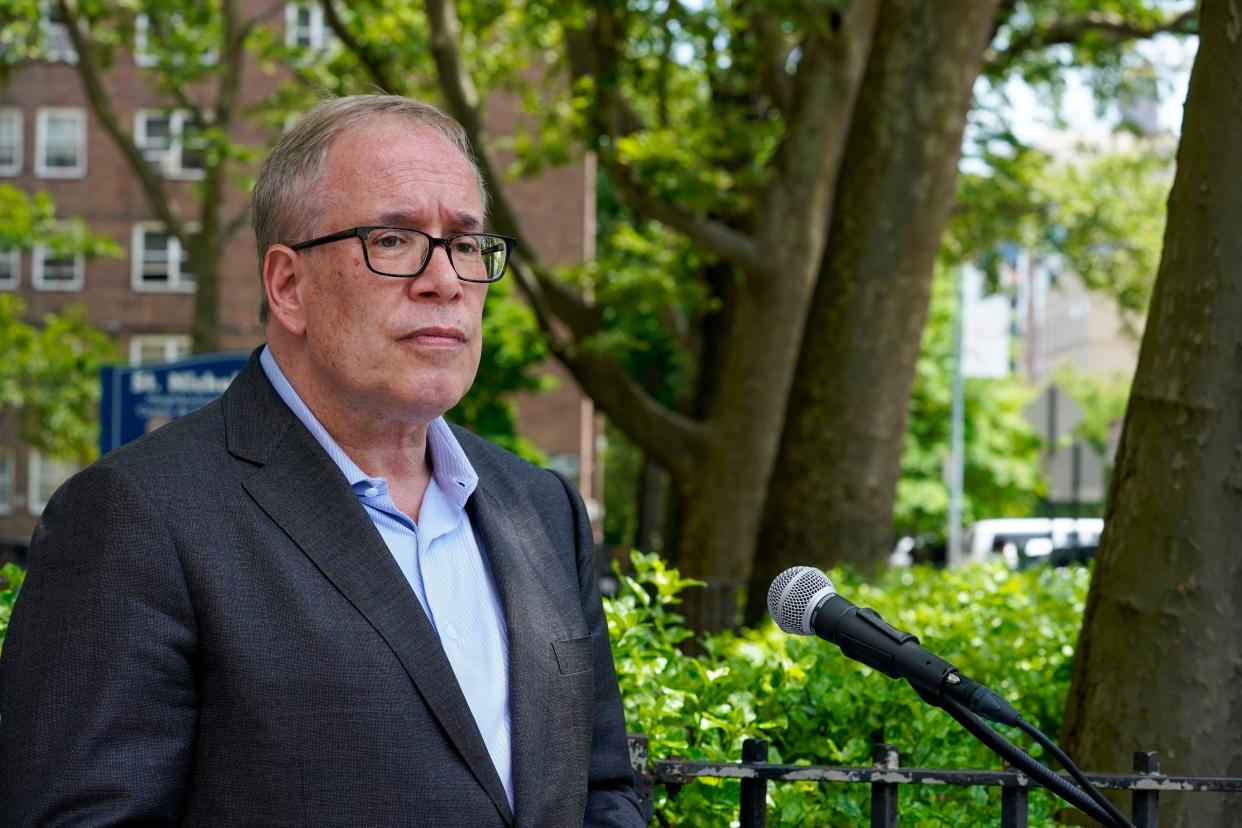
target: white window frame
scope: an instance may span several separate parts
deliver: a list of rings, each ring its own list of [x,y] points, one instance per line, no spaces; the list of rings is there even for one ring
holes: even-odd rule
[[[15,485],[16,479],[15,469],[16,455],[9,446],[0,446],[0,516],[7,516],[13,514],[17,501]]]
[[[322,6],[317,3],[303,2],[287,2],[285,8],[285,43],[288,48],[303,48],[315,53],[325,51],[332,43],[332,32],[324,19]],[[300,28],[297,21],[298,10],[305,7],[310,13],[310,22],[306,31],[310,43],[303,45],[297,42]]]
[[[139,334],[131,337],[128,348],[129,363],[131,366],[159,364],[161,362],[173,362],[189,356],[192,351],[192,336],[181,334]],[[149,347],[153,346],[162,347],[164,352],[163,358],[157,361],[141,362],[141,354],[144,347]]]
[[[165,282],[148,282],[143,279],[145,244],[145,236],[148,231],[163,233],[168,232],[164,224],[157,221],[142,221],[134,224],[131,239],[131,288],[137,292],[166,293],[192,293],[198,288],[195,281],[184,281],[181,277],[181,265],[183,257],[187,255],[176,236],[169,232],[168,253],[169,279]],[[187,232],[196,228],[193,224],[187,224]]]
[[[23,162],[23,113],[21,109],[16,107],[2,106],[0,110],[0,121],[9,121],[13,126],[13,136],[14,160],[12,164],[0,164],[0,176],[15,176],[21,173]]]
[[[136,66],[143,68],[155,67],[158,63],[154,54],[149,51],[149,33],[150,27],[149,16],[145,13],[139,13],[135,18],[134,45],[134,61]]]
[[[87,165],[87,134],[85,110],[79,107],[40,107],[36,114],[36,136],[35,171],[37,176],[45,178],[81,178],[86,175]],[[46,165],[47,138],[48,120],[54,116],[71,116],[77,121],[79,157],[77,166],[71,168],[61,167],[50,167]]]
[[[69,292],[82,290],[84,286],[85,270],[85,256],[81,251],[73,255],[73,279],[69,281],[46,281],[45,276],[46,260],[51,252],[44,244],[36,244],[32,252],[31,277],[31,284],[36,289],[44,291],[56,291]]]
[[[40,4],[40,24],[47,47],[45,53],[46,60],[50,62],[62,62],[70,64],[77,64],[78,56],[65,22],[52,22],[53,1],[49,0],[44,0]]]
[[[20,285],[21,277],[21,252],[17,247],[7,250],[0,249],[0,260],[7,259],[10,264],[10,277],[6,279],[0,277],[0,290],[11,290],[15,289]]]
[[[40,516],[55,490],[80,469],[80,466],[72,461],[61,460],[54,458],[44,458],[37,449],[30,449],[27,482],[27,501],[30,514],[36,516]],[[47,499],[40,499],[40,485],[45,463],[62,463],[67,473],[51,492],[47,492]]]
[[[184,134],[186,126],[190,121],[192,115],[186,110],[139,109],[135,112],[134,127],[134,139],[136,144],[146,158],[167,178],[190,180],[201,179],[205,173],[205,169],[183,168],[185,143]],[[167,117],[170,123],[170,143],[168,148],[160,153],[157,161],[147,153],[154,152],[145,146],[147,140],[147,123],[149,119]]]

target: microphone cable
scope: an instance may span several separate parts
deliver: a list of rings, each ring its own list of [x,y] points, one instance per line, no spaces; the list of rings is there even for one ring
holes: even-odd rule
[[[939,706],[943,709],[988,748],[1068,803],[1082,811],[1104,825],[1116,828],[1134,828],[1133,824],[1106,798],[1094,786],[1055,744],[1030,723],[1020,718],[1018,726],[1028,733],[1038,733],[1037,741],[1046,748],[1049,743],[1055,748],[1054,755],[1084,787],[1077,787],[1019,748],[979,717],[951,698],[945,698]]]

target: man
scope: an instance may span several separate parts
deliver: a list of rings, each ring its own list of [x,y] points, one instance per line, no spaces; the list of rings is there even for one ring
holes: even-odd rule
[[[593,566],[590,528],[581,500],[567,483],[440,419],[473,382],[480,356],[481,313],[489,282],[502,276],[513,241],[484,232],[484,193],[460,126],[433,108],[394,96],[361,96],[322,103],[287,134],[258,173],[251,209],[260,252],[267,340],[220,400],[105,457],[64,485],[44,510],[0,664],[0,824],[15,826],[180,823],[194,825],[641,826],[626,749],[623,717]]]

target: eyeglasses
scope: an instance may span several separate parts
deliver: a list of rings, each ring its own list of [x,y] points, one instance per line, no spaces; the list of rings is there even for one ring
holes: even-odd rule
[[[413,278],[421,275],[427,266],[436,247],[443,246],[456,275],[461,281],[485,283],[495,282],[503,276],[510,254],[516,245],[516,239],[491,233],[463,233],[444,238],[438,238],[412,228],[385,226],[360,226],[290,245],[291,250],[299,251],[314,246],[356,237],[362,242],[364,258],[369,269],[378,275],[402,278]]]

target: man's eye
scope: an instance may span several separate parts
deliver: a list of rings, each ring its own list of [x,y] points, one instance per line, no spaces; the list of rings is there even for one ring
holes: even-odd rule
[[[466,255],[479,255],[479,246],[476,240],[468,239],[459,239],[454,242],[453,248],[455,253]]]
[[[396,234],[383,235],[373,238],[372,245],[380,249],[389,250],[397,249],[405,244],[406,240],[404,236]]]

